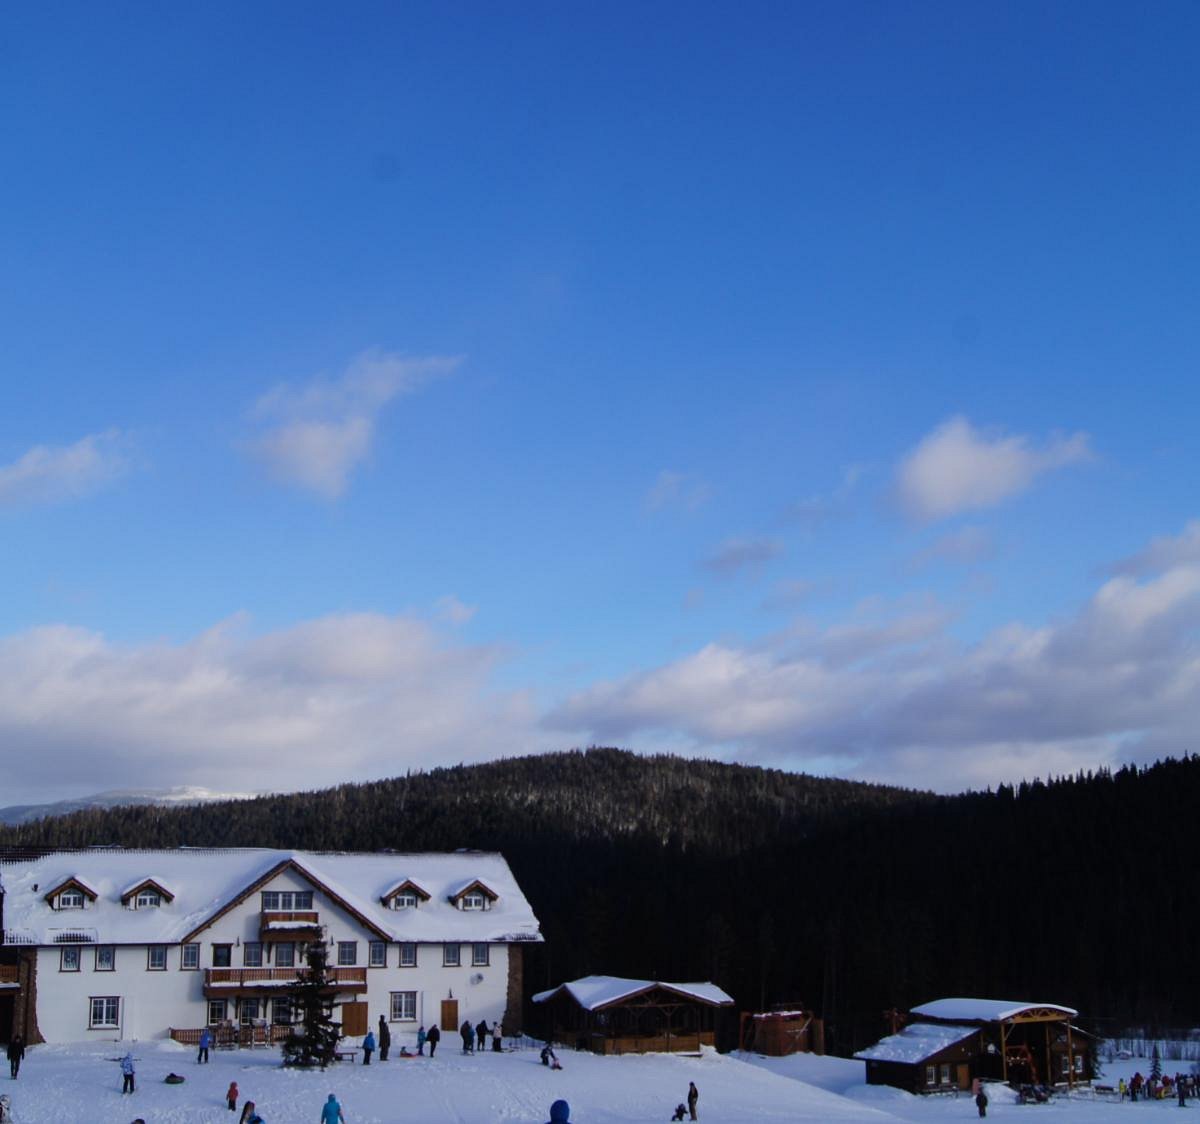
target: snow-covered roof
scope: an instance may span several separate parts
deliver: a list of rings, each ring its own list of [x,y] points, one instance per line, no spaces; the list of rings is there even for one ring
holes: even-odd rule
[[[536,994],[531,998],[534,1003],[544,1002],[564,990],[584,1009],[593,1011],[653,988],[662,988],[710,1005],[732,1005],[734,1000],[719,987],[709,982],[697,983],[668,983],[660,981],[630,979],[607,976],[588,976]]]
[[[912,1023],[902,1028],[898,1033],[885,1037],[873,1046],[857,1052],[853,1056],[858,1059],[916,1064],[979,1032],[979,1028],[947,1024]]]
[[[328,924],[340,907],[356,914],[382,937],[398,942],[464,942],[541,941],[538,921],[502,855],[488,852],[420,853],[409,854],[308,852],[250,848],[157,850],[149,851],[98,848],[48,854],[38,859],[0,863],[0,888],[4,889],[4,931],[22,936],[22,943],[51,944],[66,924],[88,926],[101,944],[177,943],[192,936],[277,869],[291,869],[314,884],[319,896],[323,886],[336,901],[320,903],[321,922]],[[151,910],[130,910],[121,905],[122,891],[145,880],[150,869],[161,872],[154,880],[173,889],[174,901]],[[73,878],[92,888],[97,896],[85,911],[55,911],[44,898],[45,889]],[[417,909],[397,911],[386,908],[380,900],[404,875],[430,890],[432,898]],[[455,888],[477,880],[485,882],[498,895],[489,910],[457,910],[448,900]]]
[[[1048,1010],[1061,1012],[1064,1017],[1076,1017],[1079,1011],[1056,1004],[958,997],[936,1000],[911,1009],[912,1015],[935,1019],[991,1022],[1010,1018],[1030,1010]]]

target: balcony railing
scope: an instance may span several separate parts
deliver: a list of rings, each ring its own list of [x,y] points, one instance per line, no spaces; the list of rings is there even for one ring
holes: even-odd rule
[[[260,933],[263,939],[286,940],[310,936],[319,931],[320,927],[319,914],[315,911],[263,910],[260,916]]]
[[[294,985],[308,975],[308,968],[244,967],[240,968],[211,968],[205,970],[204,987],[206,994],[259,988],[286,990],[286,985]],[[341,990],[363,990],[367,987],[366,967],[333,967],[327,969],[327,977],[334,988]]]

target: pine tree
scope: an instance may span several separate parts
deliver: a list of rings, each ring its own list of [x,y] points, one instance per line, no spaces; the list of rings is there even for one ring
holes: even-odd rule
[[[332,1018],[334,988],[328,975],[326,945],[317,940],[309,946],[307,957],[307,971],[300,979],[292,996],[294,1004],[300,1015],[300,1026],[292,1028],[281,1046],[284,1066],[324,1068],[334,1061],[340,1027]]]
[[[1151,1064],[1151,1077],[1157,1081],[1161,1079],[1162,1073],[1162,1069],[1158,1044],[1156,1040],[1153,1046]]]

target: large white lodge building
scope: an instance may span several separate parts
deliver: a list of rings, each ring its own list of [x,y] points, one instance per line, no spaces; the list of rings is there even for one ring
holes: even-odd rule
[[[456,1031],[463,1020],[501,1022],[509,1034],[519,1029],[522,997],[522,945],[542,940],[536,918],[503,857],[494,853],[316,853],[252,849],[132,850],[93,848],[0,862],[0,1039],[21,1033],[28,1043],[173,1037],[193,1043],[207,1024],[220,1042],[265,1043],[283,1037],[294,1016],[289,992],[304,969],[308,943],[324,940],[336,989],[334,1015],[348,1037],[361,1036],[384,1015],[396,1044],[413,1041],[419,1024]]]

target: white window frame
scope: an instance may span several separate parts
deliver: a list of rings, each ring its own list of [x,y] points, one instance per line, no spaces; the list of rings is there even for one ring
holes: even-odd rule
[[[210,998],[208,1002],[207,1017],[207,1025],[216,1026],[228,1020],[228,1000],[224,998]]]
[[[257,968],[263,966],[263,946],[261,942],[249,941],[243,943],[242,947],[243,951],[243,966]]]
[[[369,942],[368,951],[368,966],[372,968],[387,968],[387,942],[380,940],[373,940]]]
[[[167,945],[147,945],[147,964],[146,966],[148,971],[165,971],[167,967]]]
[[[255,1022],[263,1018],[263,1006],[264,1000],[258,997],[242,997],[239,1001],[239,1025],[244,1027],[253,1026]],[[249,1013],[253,1008],[253,1014]]]
[[[158,891],[151,889],[145,889],[138,892],[134,901],[134,909],[161,907],[163,900],[162,896]]]
[[[275,966],[282,968],[292,968],[296,966],[296,947],[294,942],[278,942],[273,945],[273,957]],[[280,954],[286,950],[285,959],[281,961]]]
[[[484,910],[486,907],[486,896],[480,891],[471,891],[462,895],[461,902],[461,908],[465,911]]]
[[[115,971],[115,946],[109,945],[96,946],[95,951],[94,971],[99,972],[108,972]],[[107,964],[102,964],[102,954],[106,954]]]
[[[199,970],[200,962],[200,944],[195,942],[191,942],[181,945],[181,953],[180,970]]]
[[[57,909],[61,910],[84,909],[86,898],[82,891],[76,888],[69,888],[59,893],[57,897]]]
[[[400,944],[399,965],[402,968],[416,968],[418,965],[417,943],[413,942],[405,942]]]
[[[461,944],[457,943],[443,943],[443,967],[461,967]]]
[[[79,972],[81,968],[81,947],[76,945],[65,945],[60,947],[60,972]]]
[[[926,1086],[935,1086],[937,1083],[937,1069],[936,1065],[931,1065],[927,1064],[925,1067],[926,1077]]]
[[[89,1029],[112,1029],[120,1027],[120,1010],[121,1000],[119,996],[95,996],[89,998]]]
[[[271,1011],[271,1019],[272,1025],[290,1025],[294,1022],[295,1008],[290,996],[278,996],[272,998]],[[281,1017],[286,1013],[287,1018]]]
[[[357,966],[357,941],[343,941],[339,940],[337,943],[337,953],[336,966],[341,967],[348,967]]]
[[[472,944],[472,967],[485,967],[490,966],[490,944],[483,942],[476,942]]]
[[[392,897],[392,906],[393,910],[412,909],[418,908],[418,895],[409,889],[398,893]]]
[[[389,1022],[417,1022],[417,991],[394,991],[390,993],[389,1016]]]
[[[277,891],[261,891],[262,911],[273,912],[311,911],[313,907],[313,891]]]

